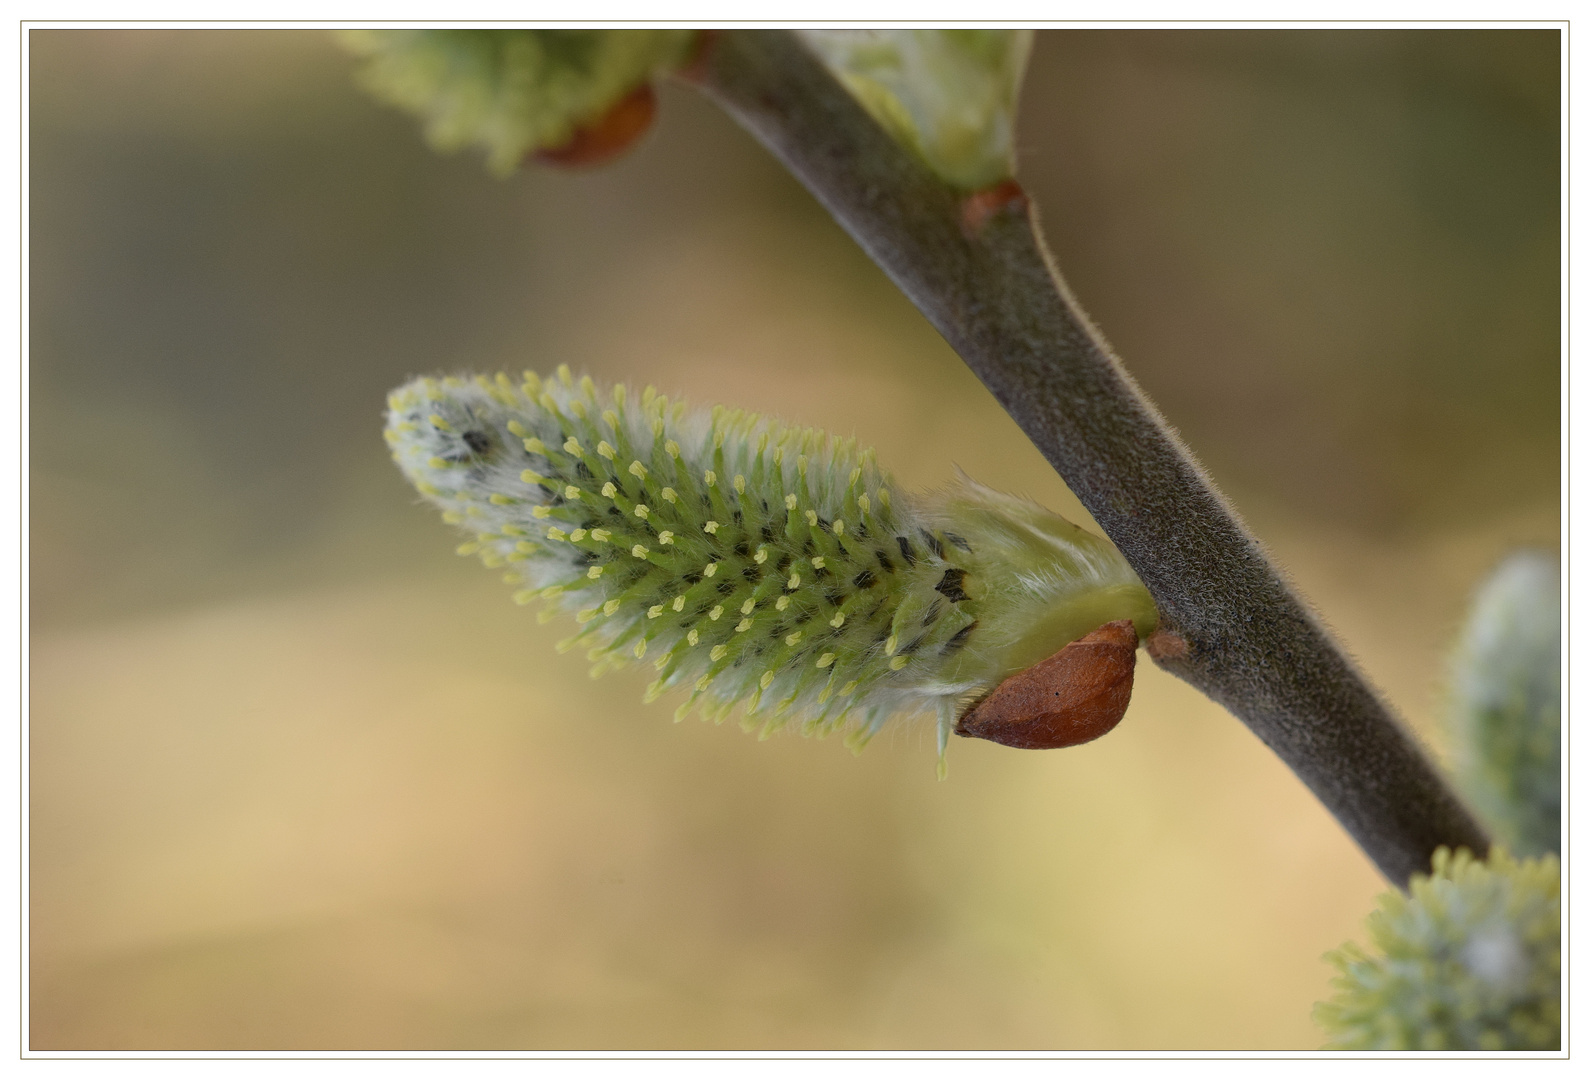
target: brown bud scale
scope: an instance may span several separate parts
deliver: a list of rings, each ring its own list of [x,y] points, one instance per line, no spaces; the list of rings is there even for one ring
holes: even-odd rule
[[[567,167],[583,167],[603,164],[625,153],[651,125],[656,111],[655,93],[650,83],[642,83],[606,112],[587,125],[577,129],[572,137],[562,145],[538,150],[534,156],[539,163]]]
[[[975,240],[989,220],[1001,213],[1025,211],[1028,201],[1024,191],[1014,179],[1008,179],[966,196],[961,202],[961,226],[963,234],[969,239]]]
[[[1131,696],[1138,638],[1131,620],[1120,620],[1106,624],[1030,668],[1008,677],[967,711],[956,724],[956,733],[1023,749],[1048,749],[1078,745],[1102,736],[1114,728],[1123,716]]]

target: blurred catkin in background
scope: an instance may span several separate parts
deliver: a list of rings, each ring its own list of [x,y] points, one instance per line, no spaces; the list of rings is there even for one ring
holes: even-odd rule
[[[931,733],[903,730],[854,760],[834,743],[751,739],[640,705],[644,675],[599,682],[464,559],[386,461],[378,436],[384,392],[413,375],[458,369],[573,368],[860,436],[914,489],[945,484],[954,466],[1085,520],[1056,477],[922,318],[775,163],[692,91],[663,85],[657,127],[636,153],[604,171],[489,177],[479,155],[435,156],[410,120],[359,93],[350,59],[318,31],[30,31],[31,1031],[34,1048],[817,1049],[1297,1049],[1319,1044],[1308,1014],[1332,974],[1318,957],[1356,932],[1382,883],[1337,826],[1239,723],[1145,664],[1129,715],[1108,740],[1053,755],[960,745],[951,782],[933,782]],[[1020,170],[1070,282],[1141,381],[1381,687],[1432,741],[1446,657],[1474,584],[1514,545],[1556,546],[1559,518],[1559,35],[1544,31],[1204,31],[1053,31],[1037,35],[1016,136]]]

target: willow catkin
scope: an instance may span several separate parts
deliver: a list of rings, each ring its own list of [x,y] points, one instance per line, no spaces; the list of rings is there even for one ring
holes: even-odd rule
[[[999,682],[1109,621],[1129,618],[1144,637],[1158,618],[1145,589],[1112,546],[1032,502],[996,493],[963,477],[945,492],[917,498],[897,491],[870,451],[826,433],[731,409],[693,410],[648,388],[637,397],[620,384],[607,390],[560,367],[558,376],[418,378],[390,395],[386,436],[398,465],[420,492],[469,537],[457,550],[503,570],[517,600],[571,613],[579,628],[559,648],[585,647],[596,672],[643,661],[656,669],[647,700],[677,688],[688,695],[674,714],[680,720],[694,709],[718,721],[742,705],[745,725],[770,733],[797,720],[806,734],[844,732],[857,750],[894,714],[936,714],[941,754],[958,712]]]

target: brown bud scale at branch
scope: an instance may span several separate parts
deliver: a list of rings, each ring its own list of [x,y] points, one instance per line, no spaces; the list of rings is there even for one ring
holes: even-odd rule
[[[1010,179],[968,195],[961,203],[961,224],[963,233],[969,240],[976,239],[990,219],[1003,212],[1025,213],[1029,204],[1026,194],[1015,180]]]
[[[652,124],[656,110],[655,91],[650,83],[642,83],[591,124],[578,128],[569,141],[559,146],[537,151],[533,156],[538,163],[563,167],[586,167],[604,164],[627,152]]]
[[[1117,620],[1103,626],[1028,669],[1009,677],[969,710],[956,725],[956,734],[984,739],[1019,749],[1048,749],[1072,746],[1091,741],[1113,730],[1123,716],[1131,697],[1138,636],[1131,620]]]

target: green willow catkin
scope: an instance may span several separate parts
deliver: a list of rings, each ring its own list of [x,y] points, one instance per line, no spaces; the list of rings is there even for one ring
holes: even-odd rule
[[[470,537],[457,550],[503,570],[518,603],[545,602],[544,617],[570,611],[580,629],[559,648],[587,647],[595,674],[626,663],[649,662],[656,670],[648,701],[675,687],[689,694],[674,715],[681,720],[693,709],[717,721],[743,705],[745,726],[768,734],[796,720],[808,735],[847,731],[847,745],[859,750],[893,714],[926,713],[937,717],[940,759],[958,711],[1007,678],[1107,622],[1129,618],[1145,636],[1158,620],[1147,592],[1114,547],[1036,504],[992,491],[964,478],[948,491],[918,498],[897,492],[868,449],[811,428],[794,427],[738,410],[694,411],[649,389],[636,396],[621,385],[606,390],[562,367],[555,378],[420,378],[391,393],[386,434],[394,459],[417,489]]]
[[[1332,998],[1315,1006],[1315,1019],[1328,1034],[1326,1049],[1372,1051],[1496,1051],[1555,1050],[1561,1047],[1561,870],[1555,855],[1517,861],[1497,846],[1483,863],[1463,849],[1454,854],[1443,846],[1433,854],[1431,874],[1414,876],[1407,894],[1395,889],[1383,894],[1367,922],[1373,951],[1351,942],[1325,956],[1338,970]]]

